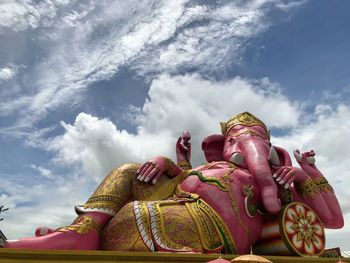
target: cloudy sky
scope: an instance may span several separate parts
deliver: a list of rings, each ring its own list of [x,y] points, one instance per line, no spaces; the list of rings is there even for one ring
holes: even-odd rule
[[[349,145],[350,125],[350,17],[348,13],[350,2],[346,0],[327,1],[240,0],[235,1],[181,0],[135,0],[123,1],[101,0],[0,0],[0,203],[11,209],[3,214],[0,228],[9,239],[33,235],[35,227],[42,225],[54,228],[68,224],[74,219],[73,205],[83,203],[110,169],[122,163],[134,161],[143,162],[157,155],[175,156],[174,143],[184,129],[192,133],[193,165],[200,164],[204,159],[200,149],[201,140],[207,135],[219,132],[219,123],[242,111],[249,111],[261,118],[271,128],[273,143],[287,149],[316,150],[317,164],[334,187],[344,212],[346,224],[343,230],[328,231],[328,247],[340,246],[342,250],[350,250],[348,239],[350,235],[350,149]]]

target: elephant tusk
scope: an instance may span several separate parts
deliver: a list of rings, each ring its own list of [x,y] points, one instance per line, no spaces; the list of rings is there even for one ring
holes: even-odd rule
[[[307,162],[311,165],[313,165],[315,162],[315,158],[312,156],[308,157],[307,158]]]
[[[293,151],[295,159],[299,162],[301,162],[302,156],[300,155],[300,151],[298,150],[294,150],[294,153]]]
[[[273,165],[277,166],[281,163],[280,162],[276,149],[272,146],[270,149],[270,151],[268,157],[268,161]]]
[[[229,161],[239,166],[244,164],[244,158],[243,154],[242,154],[238,152],[234,153],[233,152],[232,156],[231,156]]]

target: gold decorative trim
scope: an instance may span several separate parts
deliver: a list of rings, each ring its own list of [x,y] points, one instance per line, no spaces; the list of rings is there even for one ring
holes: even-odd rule
[[[325,244],[324,230],[321,221],[316,213],[309,207],[303,203],[297,202],[293,202],[283,207],[280,213],[279,220],[279,227],[282,239],[290,252],[295,255],[304,256],[317,256],[323,252]]]
[[[98,196],[93,196],[89,198],[87,202],[82,206],[86,209],[88,209],[99,208],[111,210],[115,212],[119,212],[117,211],[125,204],[125,200],[122,199],[117,196],[111,195],[96,195]]]
[[[314,195],[319,193],[319,189],[317,185],[315,184],[313,180],[309,178],[310,179],[305,180],[303,183],[299,184],[295,184],[296,191],[301,195],[304,196],[311,197],[311,199]]]
[[[198,196],[200,195],[192,193],[182,190],[180,184],[178,184],[174,192],[173,200],[184,199],[189,199],[190,201],[195,200],[196,200],[200,197]]]
[[[213,162],[207,163],[202,166],[201,167],[198,171],[208,170],[212,169],[216,169],[217,167],[221,168],[223,168],[219,166],[222,165],[226,165],[228,169],[229,168],[236,168],[236,167],[233,163],[225,161],[215,161]]]
[[[196,203],[200,209],[204,212],[213,223],[216,230],[220,237],[220,239],[222,243],[225,247],[226,253],[230,253],[235,254],[237,253],[236,245],[234,240],[229,229],[225,223],[222,219],[211,206],[201,199],[198,199]]]
[[[203,182],[212,185],[216,187],[220,190],[225,192],[229,191],[230,187],[230,186],[225,183],[222,179],[222,178],[224,175],[221,177],[207,176],[203,175],[200,171],[192,171],[188,174],[191,176],[197,176],[201,182]],[[232,168],[225,174],[227,175],[231,173],[236,168]]]
[[[163,249],[170,251],[185,252],[193,252],[192,248],[187,247],[177,244],[168,238],[168,237],[165,233],[165,229],[164,220],[160,206],[162,203],[164,204],[168,203],[169,204],[176,204],[176,202],[172,201],[165,201],[167,202],[147,202],[147,207],[149,212],[150,218],[151,232],[154,238],[154,242],[158,245]]]
[[[226,122],[227,123],[223,122],[219,123],[221,124],[222,135],[226,135],[227,131],[229,131],[231,127],[238,125],[251,126],[260,126],[264,128],[267,134],[268,134],[268,131],[264,123],[252,114],[248,112],[243,112],[233,117]]]
[[[149,251],[155,251],[155,249],[154,244],[152,240],[150,227],[149,220],[149,215],[146,202],[134,201],[133,204],[133,210],[137,227],[138,230],[141,237],[141,238],[146,246],[151,250]]]
[[[235,132],[230,130],[229,132],[228,130],[228,133],[229,135],[234,137],[238,137],[242,135],[248,135],[248,134],[252,136],[256,136],[261,138],[265,140],[269,140],[269,137],[267,137],[258,132],[255,131],[251,129],[245,129],[242,131],[237,131]]]
[[[240,210],[239,209],[236,201],[232,193],[231,184],[229,176],[230,173],[227,173],[221,177],[224,181],[226,186],[228,189],[227,193],[231,204],[231,207],[233,210],[238,219],[241,226],[248,238],[251,243],[253,244],[253,239],[249,230],[245,224],[244,223],[240,214]]]
[[[91,216],[80,216],[74,221],[72,225],[60,228],[55,231],[61,232],[74,231],[78,233],[78,234],[85,235],[89,233],[93,230],[97,231],[99,234],[101,230],[101,226],[98,225]]]
[[[206,221],[202,211],[196,202],[186,202],[185,205],[187,209],[194,221],[197,227],[201,242],[204,251],[211,251],[216,248],[222,246],[222,244],[213,244],[213,240],[212,233],[211,233],[207,222]],[[216,230],[216,234],[219,235],[217,231]],[[209,218],[208,216],[205,217]]]
[[[167,173],[170,175],[174,174],[176,171],[176,165],[170,158],[166,157],[164,157],[167,163]]]
[[[190,164],[188,161],[184,160],[177,163],[177,165],[181,168],[185,170],[191,170],[192,168],[191,162]]]
[[[178,175],[162,184],[162,185],[149,196],[144,199],[146,201],[152,201],[163,200],[170,197],[174,193],[177,186],[179,184],[188,177],[188,175],[189,171],[185,170]]]
[[[243,185],[242,189],[243,195],[250,198],[254,198],[255,196],[254,192],[253,188],[254,189],[253,185]]]
[[[330,192],[334,193],[334,191],[332,187],[328,182],[328,180],[324,177],[318,177],[320,178],[313,179],[313,181],[317,186],[320,191],[325,192]]]

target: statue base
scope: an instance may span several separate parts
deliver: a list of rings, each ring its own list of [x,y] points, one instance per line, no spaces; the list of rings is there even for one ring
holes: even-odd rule
[[[150,252],[125,252],[103,251],[90,251],[56,250],[33,250],[11,249],[0,249],[0,262],[25,262],[31,263],[48,262],[168,262],[180,262],[184,263],[205,262],[219,258],[220,254],[200,254],[178,253]],[[263,256],[266,258],[275,263],[290,263],[301,262],[305,263],[310,262],[333,263],[338,260],[334,258],[306,257],[271,256]],[[240,255],[221,255],[223,259],[230,260]],[[343,262],[350,262],[350,258],[342,258]]]

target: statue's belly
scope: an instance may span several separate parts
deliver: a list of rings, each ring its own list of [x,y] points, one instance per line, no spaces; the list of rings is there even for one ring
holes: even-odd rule
[[[227,225],[231,232],[233,239],[236,240],[236,244],[238,251],[248,253],[251,243],[253,243],[259,238],[262,226],[262,219],[261,215],[257,213],[254,206],[258,204],[259,200],[259,191],[252,177],[248,172],[238,169],[233,170],[221,169],[201,170],[202,178],[196,175],[192,175],[182,182],[180,186],[183,191],[189,192],[197,194],[214,209]]]

